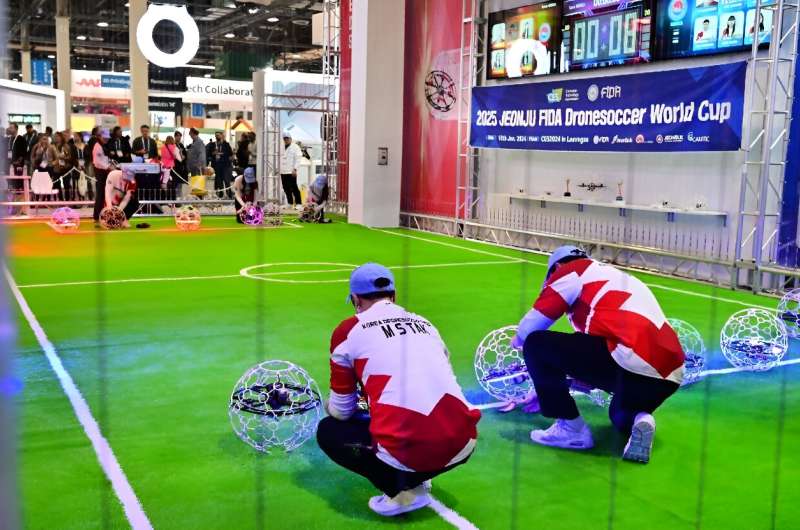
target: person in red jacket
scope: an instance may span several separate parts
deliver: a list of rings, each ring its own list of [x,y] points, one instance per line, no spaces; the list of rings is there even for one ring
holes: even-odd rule
[[[366,478],[385,494],[371,498],[368,506],[379,515],[392,516],[422,508],[431,502],[427,481],[466,462],[476,447],[478,422],[482,414],[467,402],[451,368],[448,351],[437,329],[427,320],[395,304],[395,285],[392,273],[381,265],[369,263],[355,269],[350,278],[350,299],[357,313],[337,326],[331,338],[331,392],[327,407],[330,416],[320,421],[317,434],[318,445],[334,462]],[[369,416],[360,413],[357,404],[362,395],[369,406]]]
[[[533,307],[520,322],[513,346],[522,349],[543,416],[557,420],[548,430],[533,430],[531,440],[539,444],[577,450],[590,449],[594,444],[591,431],[582,418],[570,393],[569,377],[613,394],[608,414],[614,426],[629,438],[623,454],[624,459],[645,463],[649,461],[655,430],[654,411],[681,386],[684,368],[684,353],[677,337],[652,293],[640,280],[609,265],[590,259],[582,250],[570,245],[555,249],[549,260],[546,281]],[[550,326],[565,313],[576,333],[563,333],[549,330]]]

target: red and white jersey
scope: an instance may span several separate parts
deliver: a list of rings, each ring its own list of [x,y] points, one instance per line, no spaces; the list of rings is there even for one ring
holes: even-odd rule
[[[387,464],[402,470],[423,472],[440,470],[469,456],[475,447],[480,411],[472,408],[466,400],[450,365],[447,349],[435,327],[427,320],[387,300],[378,302],[367,310],[342,322],[333,333],[331,340],[331,403],[352,397],[353,403],[360,384],[369,404],[371,417],[370,430],[377,456]]]
[[[670,380],[679,383],[683,380],[684,354],[677,335],[668,323],[664,314],[653,294],[645,284],[636,278],[614,267],[587,258],[569,262],[559,267],[547,281],[541,294],[533,307],[548,319],[555,320],[566,313],[574,329],[579,332],[605,338],[612,356],[620,366],[632,372],[646,376]]]

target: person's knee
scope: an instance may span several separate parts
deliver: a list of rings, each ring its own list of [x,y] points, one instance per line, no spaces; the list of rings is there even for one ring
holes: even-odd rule
[[[332,417],[329,416],[322,419],[319,423],[317,427],[316,437],[318,445],[326,454],[329,454],[331,449],[335,446],[336,434],[335,435],[337,425],[339,421]]]
[[[550,351],[549,344],[549,332],[544,330],[536,331],[530,333],[526,339],[523,346],[523,353],[526,363],[531,364],[538,362],[547,357]]]

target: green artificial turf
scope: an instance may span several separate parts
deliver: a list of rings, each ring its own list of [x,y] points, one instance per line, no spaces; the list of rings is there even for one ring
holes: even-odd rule
[[[374,491],[366,481],[327,462],[312,440],[290,455],[257,453],[234,436],[227,418],[227,400],[235,381],[251,366],[265,359],[286,359],[305,367],[327,392],[329,334],[353,310],[345,303],[347,267],[372,260],[396,267],[399,303],[429,318],[440,330],[451,351],[455,371],[470,400],[491,403],[476,383],[472,361],[476,345],[490,330],[517,322],[534,298],[543,278],[546,257],[437,235],[399,230],[381,231],[340,223],[271,229],[238,228],[230,219],[206,218],[200,233],[175,232],[169,219],[154,219],[152,229],[114,233],[95,232],[86,225],[80,234],[57,235],[42,223],[11,225],[9,243],[14,278],[92,410],[155,529],[452,527],[430,509],[392,520],[378,519],[365,505]],[[591,529],[596,528],[796,528],[800,517],[800,367],[796,365],[767,372],[715,376],[680,391],[658,411],[658,434],[652,462],[643,467],[618,460],[624,442],[610,427],[604,410],[581,400],[580,406],[593,427],[597,448],[582,454],[534,446],[528,441],[531,428],[547,425],[543,418],[516,411],[505,416],[488,409],[479,425],[479,447],[468,464],[435,480],[434,496],[479,528]],[[126,518],[71,407],[26,321],[21,319],[15,370],[26,386],[18,399],[21,502],[26,528],[126,528]],[[728,316],[750,304],[775,307],[775,300],[662,277],[640,275],[653,289],[668,316],[694,323],[710,346],[710,367],[726,367],[718,347],[718,333]],[[255,271],[273,273],[324,271],[270,276],[293,284],[241,277],[242,268],[281,263]],[[151,281],[120,283],[78,283],[133,279]],[[781,405],[785,418],[778,446]]]

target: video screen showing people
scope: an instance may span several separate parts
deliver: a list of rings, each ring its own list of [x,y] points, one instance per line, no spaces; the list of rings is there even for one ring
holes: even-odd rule
[[[525,76],[545,75],[556,71],[558,65],[560,5],[556,2],[546,2],[490,14],[490,60],[489,77],[494,79],[503,78],[517,78]]]
[[[657,29],[659,57],[665,59],[686,56],[709,54],[743,50],[751,46],[756,38],[761,45],[769,42],[772,28],[772,8],[762,8],[760,15],[756,17],[755,0],[665,0],[658,4],[656,25]],[[775,0],[763,0],[762,5],[769,6]]]
[[[648,2],[606,1],[600,8],[596,8],[582,0],[568,0],[565,4],[564,18],[562,30],[561,72],[609,66],[645,62],[650,61],[650,39],[651,11]]]

